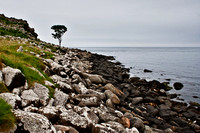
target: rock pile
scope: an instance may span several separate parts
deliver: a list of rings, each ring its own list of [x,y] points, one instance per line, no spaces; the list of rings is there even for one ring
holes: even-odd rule
[[[200,125],[199,127],[200,120],[199,107],[195,106],[187,106],[187,104],[173,101],[171,99],[177,96],[173,94],[169,94],[165,92],[165,85],[157,81],[148,82],[136,77],[129,78],[128,69],[124,68],[118,63],[110,62],[114,58],[101,55],[94,54],[76,49],[71,49],[63,48],[62,52],[55,53],[55,59],[42,59],[46,66],[45,72],[51,77],[54,82],[53,84],[47,81],[45,82],[45,86],[41,84],[36,83],[30,88],[25,87],[26,80],[23,74],[20,70],[8,67],[10,66],[4,67],[0,73],[2,73],[2,79],[5,84],[11,91],[11,93],[1,93],[0,97],[6,100],[12,107],[17,119],[16,132],[23,132],[27,131],[32,133],[39,132],[66,132],[75,133],[82,132],[105,133],[109,132],[114,133],[120,132],[127,133],[136,133],[140,132],[149,133],[158,132],[156,133],[164,132],[168,133],[175,132],[200,132]],[[49,99],[49,91],[46,86],[54,87],[55,89],[54,98]],[[57,84],[57,89],[54,85]]]

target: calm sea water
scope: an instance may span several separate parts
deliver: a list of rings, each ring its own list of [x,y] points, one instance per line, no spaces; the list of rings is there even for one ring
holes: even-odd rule
[[[131,76],[137,76],[145,79],[149,81],[152,80],[157,80],[161,82],[167,82],[166,79],[170,79],[170,86],[173,86],[173,82],[180,82],[184,84],[184,89],[177,91],[173,89],[169,92],[172,93],[181,94],[180,98],[184,99],[187,103],[191,101],[200,103],[200,98],[193,98],[193,96],[200,97],[200,48],[184,47],[183,48],[177,47],[169,47],[171,48],[161,47],[125,47],[121,48],[117,47],[105,47],[101,48],[97,47],[89,47],[85,48],[80,48],[95,53],[114,56],[116,60],[120,61],[126,67],[133,67],[130,71]],[[148,69],[154,71],[151,73],[144,73],[143,70]]]

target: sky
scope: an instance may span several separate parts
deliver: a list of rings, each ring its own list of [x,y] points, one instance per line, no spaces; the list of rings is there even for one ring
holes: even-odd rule
[[[51,34],[54,32],[50,29],[52,25],[65,25],[68,30],[63,36],[62,40],[62,45],[69,47],[200,47],[200,0],[55,0],[0,0],[0,13],[9,17],[13,17],[27,20],[30,26],[34,28],[40,39],[48,42],[58,44],[58,40],[54,39]]]

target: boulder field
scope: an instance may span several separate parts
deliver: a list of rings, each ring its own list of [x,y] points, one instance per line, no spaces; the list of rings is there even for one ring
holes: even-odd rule
[[[45,81],[44,85],[36,82],[29,88],[25,75],[18,69],[5,65],[0,72],[0,79],[11,92],[0,93],[0,98],[2,98],[11,105],[17,120],[16,127],[10,132],[53,133],[79,133],[138,133],[171,133],[175,132],[182,133],[191,133],[200,132],[200,111],[199,106],[189,105],[185,103],[179,102],[172,100],[178,95],[167,93],[168,87],[166,84],[155,81],[146,82],[146,80],[129,76],[129,69],[125,68],[118,62],[114,62],[114,58],[111,56],[100,55],[77,49],[71,49],[63,47],[61,51],[54,52],[54,59],[46,59],[36,56],[41,59],[45,65],[44,73],[45,73],[51,78],[54,83],[47,81]],[[54,88],[55,90],[53,98],[50,98],[48,86]],[[23,50],[18,50],[19,52],[23,52]]]

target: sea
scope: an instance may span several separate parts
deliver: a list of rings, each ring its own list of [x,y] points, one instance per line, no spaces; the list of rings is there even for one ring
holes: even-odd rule
[[[173,89],[168,92],[170,93],[174,93],[178,94],[178,98],[174,100],[187,102],[187,103],[191,102],[195,102],[200,103],[200,47],[81,47],[80,49],[86,50],[91,52],[110,56],[114,56],[116,60],[122,63],[126,68],[130,68],[130,75],[133,77],[139,77],[148,81],[155,80],[162,82],[169,82],[170,87],[173,87],[173,83],[177,82],[181,82],[184,86],[181,90],[177,90]],[[147,69],[152,71],[152,73],[145,73],[143,69]]]

